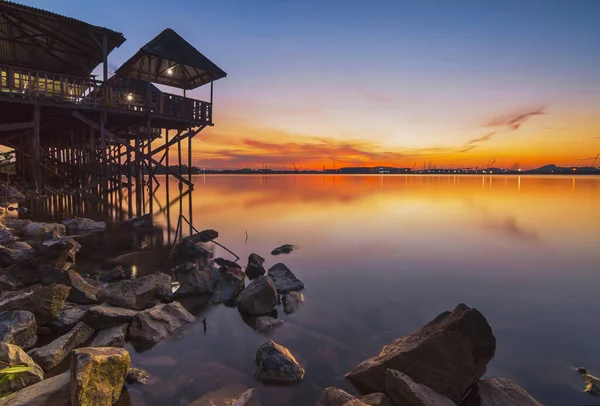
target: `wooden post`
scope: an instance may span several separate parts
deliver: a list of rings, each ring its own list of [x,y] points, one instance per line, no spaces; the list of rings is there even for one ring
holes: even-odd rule
[[[147,122],[147,130],[148,154],[150,155],[152,150],[151,146],[152,142],[151,115],[152,104],[151,101],[152,94],[151,89],[151,58],[152,57],[148,56],[148,74],[147,97],[147,111],[148,115]],[[149,210],[151,214],[153,211],[153,200],[152,196],[153,192],[152,181],[152,174],[150,168],[150,161],[148,160],[147,170],[148,174],[149,201]]]
[[[33,107],[33,116],[34,126],[33,131],[32,154],[32,164],[33,174],[36,190],[42,185],[41,172],[41,166],[40,143],[40,118],[41,120],[40,105],[36,102]]]

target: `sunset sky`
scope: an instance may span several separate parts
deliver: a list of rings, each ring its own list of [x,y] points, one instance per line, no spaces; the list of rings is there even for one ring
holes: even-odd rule
[[[498,166],[511,167],[517,160],[523,168],[551,163],[559,165],[589,165],[600,149],[600,0],[439,1],[243,0],[203,1],[107,0],[92,2],[77,0],[30,0],[21,2],[123,32],[128,41],[110,55],[109,62],[113,70],[164,28],[171,27],[228,73],[228,77],[215,83],[214,127],[204,130],[194,139],[194,163],[199,166],[222,168],[262,167],[264,162],[272,169],[295,166],[305,168],[386,165],[420,167],[429,160],[439,166],[483,166],[496,158]],[[206,88],[190,93],[191,97],[206,98]]]

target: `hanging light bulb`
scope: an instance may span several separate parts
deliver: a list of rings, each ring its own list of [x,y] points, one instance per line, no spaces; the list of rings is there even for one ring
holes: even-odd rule
[[[134,99],[134,95],[132,93],[128,93],[126,97],[128,101],[133,101]]]
[[[172,68],[168,68],[166,72],[168,74],[166,75],[172,76],[173,74],[173,70]]]

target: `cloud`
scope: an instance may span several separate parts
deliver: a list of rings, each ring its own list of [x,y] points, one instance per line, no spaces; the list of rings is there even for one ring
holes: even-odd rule
[[[457,152],[462,153],[468,152],[469,151],[477,147],[476,145],[472,145],[472,146],[467,147],[463,149],[457,151]]]
[[[495,131],[493,132],[491,132],[481,137],[473,139],[466,144],[467,145],[469,145],[475,143],[482,142],[490,140],[497,132]]]
[[[524,123],[530,118],[534,116],[542,115],[546,114],[543,108],[518,112],[512,114],[498,117],[491,120],[484,127],[504,127],[511,131],[516,131]]]

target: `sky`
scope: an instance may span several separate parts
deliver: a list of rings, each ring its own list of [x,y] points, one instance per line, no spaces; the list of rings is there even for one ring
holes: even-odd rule
[[[482,167],[495,160],[496,166],[528,168],[546,164],[590,166],[600,147],[600,0],[474,0],[374,1],[334,0],[234,0],[208,1],[104,0],[100,3],[77,0],[24,0],[20,2],[123,32],[128,40],[108,57],[113,70],[166,27],[172,28],[229,74],[214,84],[214,127],[203,130],[193,141],[193,162],[198,166],[214,168],[310,168],[388,165],[420,168],[430,161],[438,167]],[[189,96],[207,100],[207,88],[188,92]]]

